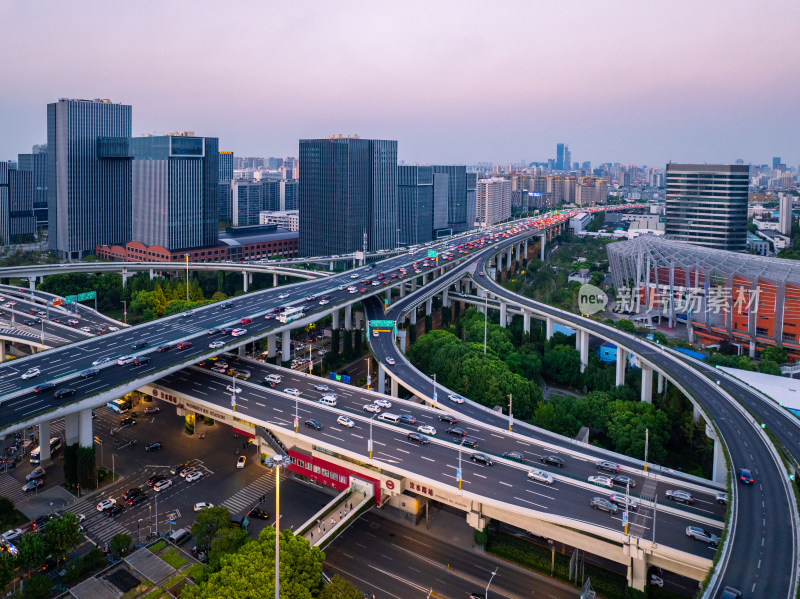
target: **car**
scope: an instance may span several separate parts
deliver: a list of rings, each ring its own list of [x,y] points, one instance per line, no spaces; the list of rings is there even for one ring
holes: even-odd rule
[[[120,419],[120,426],[131,426],[136,424],[136,420],[132,417],[128,416],[129,417],[124,417]]]
[[[25,532],[19,528],[15,528],[6,531],[2,535],[2,540],[6,542],[10,542],[20,537]]]
[[[493,461],[490,456],[482,453],[471,453],[470,456],[470,460],[474,462],[481,463],[488,466],[493,466]]]
[[[160,412],[160,408],[155,406],[150,406],[145,408],[144,409],[144,414],[155,414]]]
[[[240,324],[247,324],[252,323],[252,319],[253,318],[245,317],[239,320]]]
[[[134,506],[140,503],[147,501],[148,497],[143,493],[139,493],[131,496],[127,501],[130,506]]]
[[[467,599],[486,599],[484,594],[478,593],[470,593],[470,594]]]
[[[195,512],[200,510],[214,507],[214,504],[209,502],[199,502],[195,504],[194,504],[193,508]]]
[[[200,470],[195,470],[188,472],[185,476],[185,480],[188,482],[193,482],[203,477],[204,472]]]
[[[141,349],[147,347],[148,343],[148,341],[143,339],[138,341],[137,341],[131,346],[133,350],[136,350]]]
[[[620,471],[620,465],[610,461],[605,460],[601,460],[596,463],[596,468],[599,470],[616,474]]]
[[[116,505],[105,511],[106,516],[110,518],[115,518],[124,513],[125,507],[121,505]]]
[[[754,479],[752,475],[750,470],[746,468],[741,468],[739,471],[739,479],[743,484],[750,485],[754,483]]]
[[[38,393],[54,389],[55,388],[55,384],[51,382],[45,382],[39,384],[33,388],[34,393]]]
[[[282,300],[288,298],[289,296],[289,294],[283,293],[285,294],[281,294],[277,297]]]
[[[233,305],[231,302],[227,301],[225,302],[224,302],[220,305],[220,309],[229,309],[233,307]]]
[[[192,316],[195,314],[194,310],[188,310],[181,315],[185,318],[187,318]]]
[[[39,532],[44,526],[48,522],[56,517],[55,514],[46,514],[39,517],[33,521],[32,525],[33,532]]]
[[[617,475],[612,477],[612,482],[616,485],[623,487],[630,485],[630,488],[636,488],[636,481],[629,477],[625,475]]]
[[[92,366],[98,366],[111,361],[113,359],[109,357],[102,357],[97,359],[92,362]]]
[[[75,394],[76,390],[73,388],[62,388],[54,392],[54,399],[60,399],[64,397],[70,396]]]
[[[285,388],[283,391],[288,394],[298,397],[300,396],[300,392],[298,389],[289,387],[291,388]]]
[[[28,474],[26,476],[26,481],[30,481],[43,478],[45,475],[45,471],[43,467],[37,467]]]
[[[426,445],[432,441],[427,437],[421,433],[407,433],[406,437],[409,441],[413,441],[422,445]]]
[[[717,492],[715,498],[716,502],[723,505],[727,504],[728,500],[728,494],[724,492]]]
[[[666,490],[666,496],[670,499],[682,503],[689,504],[693,504],[695,500],[694,499],[690,492],[682,490]]]
[[[470,447],[474,449],[478,447],[478,441],[475,439],[471,437],[462,437],[460,443],[462,445],[466,447]]]
[[[551,465],[563,468],[565,466],[565,462],[561,457],[550,455],[545,456],[541,456],[540,461],[544,464]]]
[[[170,468],[169,472],[174,475],[178,475],[181,471],[189,469],[189,465],[190,465],[189,461],[184,461]]]
[[[171,350],[173,346],[172,344],[167,343],[165,344],[159,345],[157,349],[158,352],[165,352]]]
[[[532,480],[545,483],[549,485],[553,484],[554,480],[553,476],[546,472],[537,469],[533,469],[528,472],[527,477]]]
[[[485,274],[482,270],[480,273],[479,271],[479,276],[484,276]]]
[[[42,371],[38,368],[30,368],[20,376],[23,380],[27,380],[34,377],[38,376],[41,372]]]
[[[163,475],[159,474],[157,474],[152,476],[146,480],[146,484],[149,486],[153,486],[154,484],[163,478]]]
[[[243,390],[240,387],[232,385],[228,385],[227,384],[226,389],[229,393],[239,393]]]
[[[237,460],[236,467],[238,469],[242,469],[245,467],[246,461],[246,456],[239,456]]]
[[[108,329],[109,331],[114,332],[121,330],[118,328],[120,327],[113,326],[109,326]]]
[[[417,421],[417,419],[413,416],[409,414],[401,414],[399,417],[399,421],[404,424],[411,425],[415,425]]]
[[[588,481],[591,483],[612,488],[613,486],[613,482],[611,478],[607,476],[600,475],[598,476],[592,476],[588,477]]]
[[[147,356],[137,356],[135,360],[134,361],[134,366],[140,366],[148,364],[151,362],[151,357]]]
[[[590,501],[590,506],[594,508],[614,514],[617,514],[619,507],[606,498],[598,497],[593,497]]]
[[[380,408],[384,408],[386,409],[391,408],[392,404],[391,402],[385,399],[379,398],[380,399],[376,399],[372,402]]]
[[[525,461],[524,455],[522,453],[514,451],[503,452],[502,456],[509,459],[521,462]]]
[[[192,347],[192,343],[189,341],[182,341],[178,343],[177,342],[176,348],[179,350],[183,350]]]
[[[133,355],[125,355],[127,356],[123,356],[119,357],[117,361],[118,365],[126,365],[134,362],[137,356]]]
[[[179,470],[177,474],[181,477],[184,477],[193,472],[196,470],[195,468],[187,465]]]
[[[337,419],[337,424],[350,428],[354,427],[354,421],[348,417],[343,415],[340,415]]]
[[[169,488],[172,484],[172,479],[162,479],[153,486],[154,490],[158,492],[165,489]]]
[[[77,319],[70,319],[67,321],[70,326],[74,326],[80,323],[79,322]]]
[[[81,330],[88,333],[91,332],[91,328],[87,326],[83,326],[85,327],[80,327],[80,331]]]
[[[234,328],[231,332],[232,337],[233,336],[241,336],[246,334],[247,330],[243,328]]]
[[[123,494],[122,496],[124,500],[130,500],[133,496],[145,493],[141,487],[133,487]]]
[[[429,425],[422,425],[418,427],[417,426],[417,431],[424,434],[431,435],[436,435],[436,430],[433,426]]]
[[[638,502],[635,498],[627,496],[621,493],[614,493],[609,496],[609,500],[611,501],[620,507],[625,508],[627,504],[628,509],[633,511],[637,511],[639,506]]]
[[[216,349],[224,346],[224,342],[222,341],[215,341],[209,344],[209,348]]]
[[[379,337],[379,332],[376,330],[374,330],[372,334],[373,337]]]
[[[451,424],[455,424],[457,423],[457,419],[453,416],[448,414],[439,414],[438,416],[438,420],[441,421],[447,422]]]
[[[459,404],[463,404],[465,400],[464,399],[464,398],[457,394],[450,394],[449,396],[448,394],[448,399],[453,402]]]
[[[153,442],[145,446],[145,451],[150,452],[159,450],[163,447],[162,446],[160,442]]]
[[[323,299],[318,302],[320,306],[321,305],[326,305],[331,302],[328,301],[330,300]]]
[[[386,359],[386,363],[390,365],[395,365],[396,362],[395,362],[394,358],[390,357],[389,357],[387,358]]]
[[[329,385],[323,384],[317,384],[319,385],[314,385],[314,389],[320,391],[329,391],[330,389]]]
[[[323,426],[321,423],[314,419],[309,419],[304,422],[305,426],[314,430],[319,431],[323,430]]]
[[[693,526],[687,526],[684,533],[688,536],[707,543],[713,547],[716,547],[719,542],[719,537],[699,527]]]
[[[248,514],[248,518],[255,519],[268,520],[270,516],[269,512],[264,511],[258,508],[253,508]]]
[[[116,505],[116,499],[112,498],[108,498],[98,503],[96,507],[97,511],[103,511]]]
[[[448,427],[445,431],[449,434],[460,436],[465,436],[469,433],[463,428],[459,427]]]
[[[730,586],[725,586],[719,596],[719,599],[742,599],[743,595],[742,592],[735,588]]]

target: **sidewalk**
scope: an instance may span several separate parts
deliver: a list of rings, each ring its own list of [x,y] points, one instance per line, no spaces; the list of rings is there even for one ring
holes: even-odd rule
[[[70,505],[77,501],[77,498],[59,485],[51,487],[35,494],[25,498],[17,503],[16,508],[32,521],[40,516],[58,511],[63,511]]]
[[[347,522],[371,496],[369,498],[364,494],[356,491],[350,493],[334,504],[330,504],[323,508],[324,516],[318,517],[316,526],[311,526],[302,536],[309,541],[312,546],[318,544],[324,539],[332,535],[334,536],[339,533],[332,534],[343,526],[347,524]]]

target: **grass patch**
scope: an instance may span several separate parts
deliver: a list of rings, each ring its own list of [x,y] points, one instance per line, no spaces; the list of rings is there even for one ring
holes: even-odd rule
[[[163,590],[160,588],[156,588],[145,596],[144,599],[156,599],[163,596]]]
[[[163,587],[169,588],[173,586],[181,581],[186,577],[184,573],[182,573],[177,575],[164,584]]]
[[[174,568],[178,569],[187,563],[187,560],[179,555],[176,550],[172,549],[159,556],[163,560]]]
[[[199,563],[195,563],[187,569],[184,573],[187,576],[196,579],[199,574],[203,572],[204,566]]]
[[[138,585],[132,589],[123,594],[121,599],[133,599],[140,596],[143,593],[149,590],[153,585],[153,583],[145,579]]]
[[[149,548],[150,552],[156,553],[164,548],[166,545],[165,541],[161,540]]]

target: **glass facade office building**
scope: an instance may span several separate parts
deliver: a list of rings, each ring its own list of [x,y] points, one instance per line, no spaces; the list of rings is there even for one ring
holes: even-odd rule
[[[33,209],[37,228],[42,228],[47,229],[48,225],[47,171],[47,145],[34,146],[32,154],[18,154],[18,169],[21,171],[27,171],[32,173],[33,196]]]
[[[131,191],[131,160],[126,157],[100,157],[98,149],[98,137],[130,137],[132,106],[112,103],[108,100],[80,100],[62,99],[47,106],[48,145],[47,162],[47,182],[49,245],[62,258],[79,259],[94,252],[98,244],[123,244],[130,240],[132,232]]]
[[[300,220],[300,256],[337,255],[364,250],[371,251],[394,248],[397,242],[397,142],[392,140],[372,140],[356,138],[334,137],[336,138],[300,140],[299,216]]]
[[[434,217],[434,179],[433,166],[398,166],[398,215],[399,241],[400,245],[415,245],[428,242],[433,239]]]
[[[749,179],[749,165],[722,165],[666,164],[666,177],[665,235],[672,239],[710,248],[740,252],[746,251],[747,237],[747,214]]]
[[[13,163],[5,162],[0,162],[0,246],[5,245],[32,242],[35,229],[35,222],[33,210],[33,202],[34,194],[32,172],[15,169]]]

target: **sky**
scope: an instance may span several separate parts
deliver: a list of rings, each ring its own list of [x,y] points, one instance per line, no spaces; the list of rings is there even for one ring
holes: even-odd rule
[[[220,138],[220,149],[244,156],[297,156],[299,139],[341,134],[398,141],[399,158],[409,163],[526,163],[555,157],[557,142],[569,143],[574,161],[635,163],[663,167],[666,162],[732,162],[771,163],[773,155],[796,167],[800,162],[800,1],[703,0],[579,2],[438,0],[304,2],[172,0],[33,2],[5,0],[0,3],[0,159],[12,159],[46,140],[46,104],[61,98],[106,98],[133,106],[133,135],[183,130]]]

